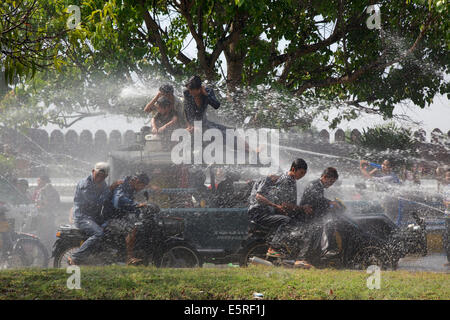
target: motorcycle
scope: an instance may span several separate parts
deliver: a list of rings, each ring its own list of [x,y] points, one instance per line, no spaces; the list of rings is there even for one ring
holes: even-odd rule
[[[346,207],[342,204],[340,209],[331,211],[319,221],[307,225],[303,224],[286,226],[284,231],[291,236],[284,237],[283,243],[286,254],[279,258],[266,257],[266,253],[269,246],[268,241],[272,235],[272,231],[257,224],[252,221],[248,239],[243,243],[241,266],[245,266],[252,261],[279,266],[293,266],[299,252],[307,246],[307,261],[317,268],[330,267],[336,268],[365,269],[371,265],[377,265],[382,269],[397,269],[398,261],[407,254],[415,253],[426,254],[426,234],[424,220],[415,215],[416,223],[403,228],[396,226],[387,216],[380,214],[350,215],[346,213]],[[308,237],[309,241],[304,242],[303,237]]]
[[[20,268],[39,267],[46,268],[48,265],[48,252],[37,236],[31,234],[14,231],[15,219],[6,219],[6,212],[9,210],[4,206],[0,206],[0,268],[8,269],[11,268]]]
[[[172,267],[176,268],[195,267],[202,267],[202,261],[196,249],[187,241],[183,238],[184,226],[184,219],[176,217],[166,217],[160,214],[160,210],[158,206],[154,205],[148,205],[141,208],[135,225],[137,231],[134,250],[136,258],[141,259],[144,265],[153,264],[158,267]],[[89,264],[94,265],[125,264],[126,258],[126,250],[124,237],[115,232],[113,226],[109,227],[107,224],[104,231],[105,235],[92,256],[89,260]],[[88,237],[76,227],[72,225],[65,225],[60,226],[56,234],[57,239],[53,247],[54,268],[64,268],[68,266],[68,259],[82,244]]]

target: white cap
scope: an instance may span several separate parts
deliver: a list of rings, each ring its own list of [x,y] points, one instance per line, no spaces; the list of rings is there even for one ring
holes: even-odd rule
[[[95,164],[94,170],[97,172],[102,171],[107,175],[109,174],[110,168],[108,163],[104,162],[99,162]]]

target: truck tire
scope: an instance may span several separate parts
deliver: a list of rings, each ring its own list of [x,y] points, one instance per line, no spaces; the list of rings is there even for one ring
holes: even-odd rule
[[[375,246],[363,247],[358,253],[357,253],[353,259],[353,267],[360,270],[366,270],[369,266],[374,265],[378,266],[382,270],[386,270],[390,268],[394,269],[396,263],[385,253],[383,249]]]
[[[155,260],[155,266],[162,268],[193,268],[202,267],[203,263],[202,259],[200,255],[195,248],[186,242],[173,242],[166,245],[157,256]]]

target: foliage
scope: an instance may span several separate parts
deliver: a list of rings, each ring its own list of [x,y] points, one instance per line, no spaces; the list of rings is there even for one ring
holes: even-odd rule
[[[363,129],[363,132],[361,136],[360,142],[362,146],[368,148],[378,150],[411,150],[414,146],[414,141],[411,130],[399,127],[392,123],[387,123],[389,124],[374,127],[372,128]]]
[[[59,41],[65,31],[65,18],[62,12],[64,8],[62,1],[56,0],[51,1],[51,5],[47,5],[47,1],[39,0],[25,1],[3,0],[0,4],[0,51],[0,62],[2,66],[2,73],[7,83],[13,83],[16,78],[30,78],[34,76],[37,71],[53,65],[57,66],[62,63],[58,56],[58,52],[60,49]]]
[[[364,129],[356,150],[352,153],[352,157],[366,159],[381,164],[383,160],[388,159],[394,168],[399,168],[404,166],[409,167],[415,162],[419,160],[419,155],[416,146],[416,140],[413,138],[411,130],[401,127],[396,126],[393,122],[387,124],[378,126],[371,128]],[[348,143],[352,143],[349,139]]]
[[[41,104],[42,96],[36,93],[33,78],[40,72],[47,70],[53,70],[55,74],[61,70],[66,58],[61,41],[66,34],[67,9],[65,0],[39,0],[23,1],[5,0],[0,3],[0,109],[0,122],[1,126],[29,127],[36,125],[46,124],[48,117],[45,106]]]
[[[449,84],[444,75],[448,73],[450,37],[448,32],[450,20],[447,2],[440,0],[380,0],[382,29],[367,29],[366,22],[368,17],[366,1],[327,0],[323,1],[263,0],[226,1],[200,0],[192,1],[160,0],[156,1],[76,0],[69,3],[81,7],[81,25],[76,29],[70,30],[61,37],[55,47],[61,55],[55,68],[36,73],[34,79],[22,82],[16,88],[16,103],[20,109],[40,105],[53,111],[46,114],[46,118],[66,126],[92,113],[107,112],[140,115],[146,100],[151,98],[150,92],[136,98],[124,99],[119,95],[123,88],[140,84],[154,88],[163,81],[172,81],[178,84],[193,73],[199,73],[223,91],[227,113],[237,115],[237,122],[248,116],[256,117],[262,125],[274,127],[295,127],[306,113],[327,115],[326,110],[332,106],[347,107],[335,119],[327,119],[333,129],[342,119],[354,119],[367,110],[391,117],[395,104],[410,101],[422,108],[431,103],[435,94],[449,94]],[[36,12],[36,17],[54,17],[61,25],[61,19],[68,16],[55,14],[63,11],[59,0],[47,1],[48,12]],[[274,94],[284,96],[269,100],[265,93],[255,94],[259,86],[269,87]],[[186,50],[189,43],[195,44],[196,52],[192,58]],[[222,67],[221,55],[225,57],[226,75]],[[305,110],[304,105],[315,107],[313,111]],[[67,121],[67,116],[75,116],[72,121]],[[255,100],[259,105],[254,113]]]

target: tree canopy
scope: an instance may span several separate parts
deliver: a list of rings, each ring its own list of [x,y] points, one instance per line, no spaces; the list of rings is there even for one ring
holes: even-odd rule
[[[4,96],[0,104],[3,110],[14,108],[40,108],[41,122],[58,120],[61,125],[71,125],[66,117],[82,117],[101,112],[139,114],[149,96],[144,94],[125,99],[118,94],[125,86],[171,81],[179,85],[191,74],[199,74],[215,85],[225,98],[223,111],[241,120],[249,116],[262,126],[285,127],[308,124],[315,113],[336,105],[346,109],[336,119],[329,119],[332,127],[344,118],[356,118],[360,111],[376,112],[390,118],[396,104],[410,101],[421,109],[429,105],[437,94],[449,94],[448,69],[450,60],[449,7],[445,0],[382,0],[376,1],[322,0],[236,0],[232,1],[216,0],[139,0],[135,1],[105,0],[45,1],[47,9],[33,11],[33,21],[53,18],[44,31],[57,30],[52,37],[40,36],[38,31],[31,34],[40,47],[25,47],[27,64],[12,54],[0,57],[8,83],[12,83],[11,70],[19,74],[30,72],[35,77],[18,80],[13,93]],[[13,14],[17,22],[2,23],[0,31],[1,47],[19,42],[27,28],[19,24],[22,20]],[[66,30],[65,21],[69,4],[78,5],[81,11],[81,23],[76,29]],[[8,0],[1,5],[2,13],[13,10],[15,1]],[[380,28],[369,28],[369,22],[376,17],[380,22]],[[367,9],[376,4],[380,15]],[[22,34],[9,30],[15,23]],[[48,67],[49,57],[53,57],[53,64]],[[17,116],[7,120],[17,123]],[[28,2],[43,5],[39,0]],[[306,108],[316,106],[313,112]]]

